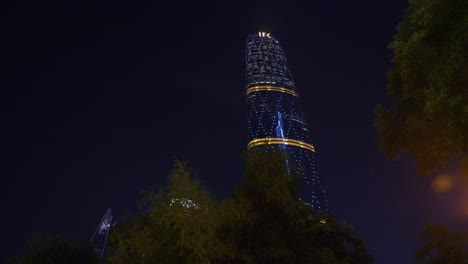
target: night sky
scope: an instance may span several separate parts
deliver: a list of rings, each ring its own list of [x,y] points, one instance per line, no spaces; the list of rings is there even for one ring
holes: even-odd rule
[[[374,255],[378,264],[413,263],[411,253],[421,246],[416,236],[425,221],[448,225],[456,229],[466,229],[468,217],[466,194],[460,187],[440,195],[431,190],[431,177],[417,176],[412,157],[404,157],[398,161],[387,161],[378,150],[372,121],[375,104],[391,102],[385,92],[386,70],[390,65],[392,53],[387,47],[408,4],[407,0],[321,1],[283,2],[215,1],[174,2],[170,7],[156,1],[138,4],[131,1],[111,1],[59,1],[11,2],[0,9],[2,30],[0,68],[2,142],[1,187],[2,228],[6,244],[1,249],[1,260],[25,252],[27,240],[32,233],[59,234],[70,240],[89,240],[106,209],[110,206],[118,220],[137,211],[136,203],[142,189],[164,185],[174,157],[191,162],[202,181],[218,200],[228,195],[241,180],[244,167],[242,157],[247,141],[247,128],[245,98],[245,41],[248,34],[260,31],[272,32],[282,43],[299,92],[317,153],[318,172],[327,190],[331,214],[354,225],[356,234],[364,239],[369,252]]]

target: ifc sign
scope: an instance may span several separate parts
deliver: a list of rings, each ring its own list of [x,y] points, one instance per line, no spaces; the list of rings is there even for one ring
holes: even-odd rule
[[[260,37],[264,37],[267,36],[265,37],[271,38],[270,33],[262,32],[258,32],[258,33]]]

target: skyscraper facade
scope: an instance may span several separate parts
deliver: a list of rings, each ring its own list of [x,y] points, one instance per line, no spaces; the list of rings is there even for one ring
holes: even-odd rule
[[[248,36],[246,54],[246,92],[247,102],[248,142],[247,149],[257,151],[266,151],[277,149],[286,153],[285,163],[288,168],[293,166],[299,169],[299,177],[302,182],[299,195],[302,200],[316,209],[324,212],[328,212],[328,203],[325,190],[316,172],[315,157],[315,149],[311,142],[310,132],[305,120],[301,106],[300,97],[294,82],[284,53],[278,40],[268,33],[260,32]]]

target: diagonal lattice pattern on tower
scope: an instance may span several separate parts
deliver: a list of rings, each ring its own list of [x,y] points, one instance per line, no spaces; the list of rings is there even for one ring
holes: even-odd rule
[[[301,101],[283,50],[278,40],[268,33],[260,32],[256,34],[252,34],[247,37],[246,62],[246,90],[248,133],[248,140],[247,149],[254,151],[266,151],[278,149],[286,153],[285,166],[294,166],[299,169],[299,177],[302,182],[300,190],[300,198],[315,209],[326,212],[328,211],[328,202],[326,192],[317,174],[315,160],[316,151],[311,141],[310,132],[301,107]]]

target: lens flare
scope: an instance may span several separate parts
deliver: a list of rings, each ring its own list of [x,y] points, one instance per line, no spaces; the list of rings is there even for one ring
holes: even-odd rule
[[[434,178],[434,179],[432,182],[431,186],[434,192],[439,193],[444,193],[450,190],[453,186],[453,180],[451,176],[447,174],[441,174]]]

